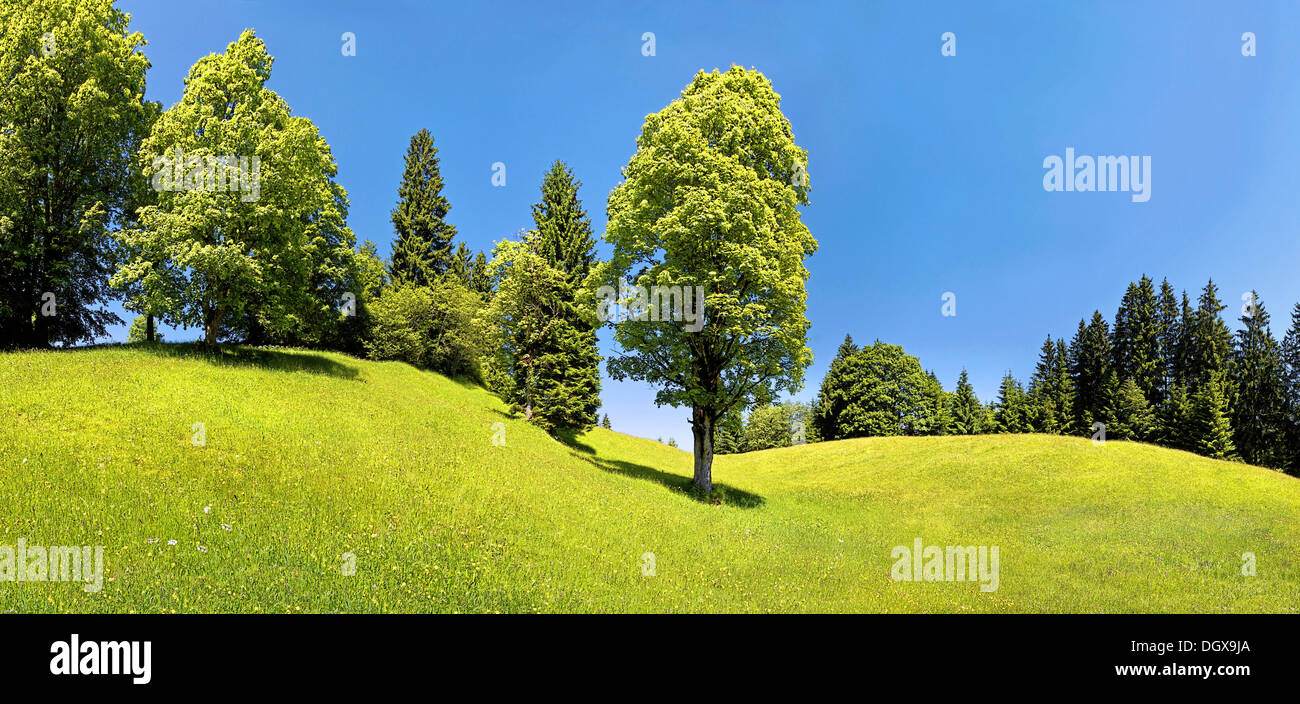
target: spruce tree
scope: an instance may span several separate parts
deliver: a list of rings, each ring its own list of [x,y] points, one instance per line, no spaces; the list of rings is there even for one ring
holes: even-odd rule
[[[431,134],[423,128],[410,139],[402,180],[398,189],[398,202],[391,215],[396,237],[392,248],[391,271],[394,282],[425,286],[448,270],[452,262],[451,244],[456,234],[455,228],[445,221],[451,204],[441,192],[444,184],[440,171],[438,152]]]
[[[853,383],[850,378],[854,370],[852,359],[859,351],[850,334],[846,334],[822,382],[818,395],[819,400],[814,409],[812,423],[821,437],[827,440],[835,440],[844,437],[841,433],[842,417],[854,396]]]
[[[1151,439],[1155,426],[1155,415],[1149,403],[1136,382],[1131,378],[1125,380],[1119,387],[1112,400],[1112,409],[1107,427],[1107,438],[1145,441]]]
[[[1051,394],[1056,406],[1059,426],[1053,432],[1064,434],[1070,432],[1070,421],[1074,417],[1075,397],[1075,390],[1070,374],[1068,349],[1064,339],[1057,339],[1056,344],[1056,351],[1054,359],[1054,366],[1052,371]]]
[[[994,409],[994,425],[997,433],[1026,433],[1032,431],[1030,420],[1030,409],[1027,397],[1019,381],[1008,371],[1001,381],[998,400]]]
[[[969,381],[967,371],[963,369],[955,388],[952,401],[953,433],[963,435],[972,435],[981,432],[983,412],[983,407],[978,399],[972,386]]]
[[[1160,377],[1155,400],[1157,405],[1162,405],[1172,385],[1178,380],[1177,355],[1180,326],[1178,301],[1172,286],[1164,278],[1161,285],[1156,304],[1156,318],[1157,338],[1159,343]]]
[[[1223,391],[1224,383],[1218,374],[1200,384],[1193,396],[1190,421],[1192,434],[1192,450],[1205,456],[1217,459],[1236,459],[1236,450],[1232,437],[1232,432],[1227,395]]]
[[[596,321],[582,311],[577,300],[579,290],[587,276],[595,256],[591,224],[578,197],[580,183],[558,159],[546,174],[540,187],[543,199],[532,206],[535,229],[527,234],[526,243],[550,268],[563,276],[563,282],[556,294],[561,300],[558,308],[572,334],[558,358],[567,377],[584,379],[584,384],[571,387],[575,393],[579,390],[591,394],[591,398],[574,400],[581,405],[593,402],[599,405],[600,376],[599,369],[600,358],[595,330]]]
[[[1285,335],[1280,349],[1281,375],[1284,398],[1284,408],[1286,425],[1284,465],[1289,473],[1300,476],[1300,303],[1296,303],[1292,311],[1290,328]]]
[[[604,414],[601,425],[605,429],[612,429],[611,423],[608,414]]]
[[[1060,434],[1067,431],[1071,421],[1069,396],[1070,387],[1064,342],[1059,340],[1054,342],[1049,334],[1040,351],[1040,356],[1034,374],[1031,378],[1029,393],[1030,415],[1033,428],[1036,432]]]
[[[536,229],[529,235],[535,250],[555,268],[565,273],[576,286],[587,277],[595,258],[595,240],[590,219],[586,214],[579,196],[580,182],[562,161],[556,160],[544,176],[541,186],[542,199],[531,207]]]
[[[1144,274],[1137,285],[1130,283],[1116,315],[1113,333],[1113,368],[1120,379],[1132,379],[1149,401],[1157,400],[1162,378],[1160,358],[1160,336],[1156,297],[1152,281]]]
[[[1235,394],[1231,417],[1235,444],[1245,462],[1262,466],[1282,467],[1285,460],[1284,440],[1287,416],[1282,362],[1279,347],[1269,328],[1269,316],[1257,294],[1251,291],[1251,304],[1239,319],[1243,326],[1237,333],[1232,369]]]
[[[923,435],[947,435],[953,433],[953,419],[950,396],[944,389],[934,372],[930,370],[927,374],[922,392],[919,419],[915,426],[916,433]]]
[[[1110,407],[1106,377],[1112,372],[1112,355],[1109,325],[1099,311],[1095,311],[1091,321],[1086,327],[1081,320],[1076,337],[1072,340],[1070,355],[1071,376],[1076,392],[1075,422],[1076,432],[1086,435],[1092,434],[1092,424],[1097,421],[1103,421]]]

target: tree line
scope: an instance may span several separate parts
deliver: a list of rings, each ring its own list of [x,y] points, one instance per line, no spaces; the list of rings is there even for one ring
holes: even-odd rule
[[[1157,287],[1146,275],[1129,284],[1112,322],[1098,311],[1080,322],[1070,342],[1048,335],[1040,349],[1038,362],[1027,386],[1009,372],[1002,378],[996,400],[981,404],[963,369],[953,392],[945,391],[932,372],[923,372],[919,361],[896,346],[879,342],[860,348],[847,335],[821,384],[811,412],[813,436],[828,440],[866,436],[1007,433],[1070,434],[1156,443],[1218,459],[1239,460],[1300,475],[1300,302],[1292,310],[1289,328],[1280,341],[1272,334],[1269,314],[1257,292],[1245,294],[1235,335],[1220,316],[1226,308],[1213,281],[1206,282],[1194,306],[1185,291],[1178,295],[1166,279]]]

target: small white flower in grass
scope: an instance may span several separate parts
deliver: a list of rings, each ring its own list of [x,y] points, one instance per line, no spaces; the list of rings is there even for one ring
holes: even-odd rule
[[[230,525],[228,524],[222,524],[222,526],[223,530],[228,531],[232,529]]]
[[[172,546],[177,545],[177,540],[173,539],[169,539],[167,545]]]
[[[211,507],[210,505],[204,508],[203,511],[206,514],[210,513]]]
[[[197,548],[199,552],[205,553],[208,551],[207,547],[200,545]]]

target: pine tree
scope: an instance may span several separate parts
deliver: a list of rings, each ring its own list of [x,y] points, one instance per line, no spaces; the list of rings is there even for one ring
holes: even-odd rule
[[[1067,431],[1071,421],[1070,404],[1070,386],[1064,342],[1059,340],[1054,342],[1049,334],[1041,349],[1039,360],[1030,382],[1029,399],[1033,429],[1037,432],[1060,434]]]
[[[1235,390],[1231,416],[1235,444],[1245,462],[1262,466],[1282,467],[1285,461],[1286,401],[1283,383],[1283,367],[1279,348],[1269,329],[1269,315],[1257,294],[1252,291],[1250,302],[1240,318],[1243,328],[1238,331],[1232,367]]]
[[[544,177],[541,187],[542,199],[531,207],[536,229],[529,235],[534,249],[555,268],[565,273],[576,287],[587,277],[595,258],[595,240],[590,219],[583,208],[579,195],[581,183],[561,160],[556,160]]]
[[[1157,399],[1162,377],[1160,358],[1160,335],[1155,291],[1151,279],[1144,275],[1137,284],[1130,283],[1117,312],[1113,332],[1113,368],[1120,379],[1133,379],[1149,402]]]
[[[546,175],[541,186],[542,200],[532,207],[535,229],[525,236],[525,244],[550,270],[559,273],[560,279],[551,293],[555,325],[567,333],[546,352],[552,362],[550,373],[566,381],[553,380],[563,388],[564,403],[574,408],[574,418],[585,418],[585,409],[598,407],[600,386],[599,364],[600,360],[594,322],[582,312],[577,301],[578,291],[588,273],[595,255],[590,223],[577,197],[579,184],[561,162],[557,161]],[[581,425],[595,423],[594,415],[589,422],[585,421]]]
[[[927,374],[924,387],[922,391],[921,408],[919,414],[919,419],[915,426],[916,434],[937,436],[951,434],[953,430],[953,417],[950,402],[950,395],[944,389],[934,372],[930,370]]]
[[[1175,383],[1167,390],[1165,401],[1159,409],[1157,435],[1160,444],[1177,449],[1194,450],[1193,435],[1191,423],[1191,400],[1187,386],[1181,383]]]
[[[994,411],[994,425],[998,433],[1026,433],[1032,431],[1030,420],[1030,409],[1027,397],[1020,382],[1008,371],[1002,380],[999,391],[999,396]]]
[[[601,424],[603,428],[608,430],[612,428],[608,414],[604,414]]]
[[[1212,280],[1207,283],[1198,301],[1198,306],[1192,316],[1188,358],[1188,370],[1189,382],[1195,388],[1215,377],[1222,379],[1228,375],[1232,351],[1232,334],[1219,315],[1226,307],[1218,298],[1217,288]]]
[[[445,221],[451,204],[441,193],[444,183],[440,173],[438,153],[432,136],[427,129],[421,129],[410,140],[402,179],[398,189],[398,202],[391,216],[397,238],[392,247],[391,270],[394,282],[424,286],[448,270],[452,262],[451,243],[456,233],[455,228]]]
[[[1300,303],[1296,303],[1291,316],[1291,325],[1284,337],[1280,350],[1281,374],[1284,397],[1284,407],[1287,429],[1284,435],[1286,451],[1284,459],[1285,466],[1289,473],[1300,476]]]
[[[822,382],[818,395],[818,400],[813,413],[813,425],[821,437],[830,440],[841,439],[841,418],[853,398],[852,382],[850,378],[852,371],[852,359],[859,351],[850,334],[846,334]]]
[[[978,399],[972,386],[969,382],[967,370],[963,369],[960,376],[953,394],[952,407],[952,429],[954,434],[965,435],[972,435],[981,432],[982,419],[984,411],[982,405]]]
[[[1156,318],[1157,336],[1159,343],[1160,377],[1155,400],[1157,406],[1163,404],[1172,386],[1179,378],[1180,373],[1177,362],[1178,343],[1180,334],[1179,307],[1173,288],[1165,278],[1161,285],[1156,305]]]
[[[1087,326],[1081,320],[1075,338],[1071,341],[1070,358],[1071,377],[1076,391],[1075,417],[1076,432],[1086,435],[1091,435],[1093,422],[1102,421],[1111,405],[1106,382],[1111,370],[1112,352],[1109,325],[1099,311],[1095,311],[1091,321]]]
[[[1052,432],[1063,434],[1070,432],[1070,421],[1074,417],[1075,397],[1075,389],[1070,374],[1068,349],[1064,339],[1057,339],[1056,344],[1056,350],[1052,374],[1051,393],[1056,405],[1059,428]]]
[[[1119,387],[1113,398],[1110,419],[1106,426],[1108,438],[1144,441],[1151,439],[1155,426],[1155,415],[1149,403],[1136,382],[1131,378],[1125,380]]]
[[[1190,421],[1192,428],[1192,449],[1199,454],[1216,459],[1236,459],[1236,449],[1232,439],[1232,430],[1229,415],[1229,405],[1227,397],[1223,390],[1224,385],[1219,375],[1215,375],[1201,384],[1193,395]]]

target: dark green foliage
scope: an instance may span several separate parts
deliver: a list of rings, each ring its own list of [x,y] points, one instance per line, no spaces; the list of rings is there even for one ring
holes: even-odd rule
[[[1292,311],[1290,328],[1285,335],[1280,348],[1281,380],[1284,397],[1284,407],[1286,426],[1284,449],[1284,464],[1289,473],[1300,476],[1300,303],[1296,303]]]
[[[1000,385],[998,399],[994,408],[993,417],[995,433],[1025,433],[1033,431],[1030,415],[1031,409],[1029,400],[1020,382],[1008,371],[1004,376]]]
[[[1072,411],[1073,386],[1068,369],[1068,352],[1063,340],[1053,341],[1049,334],[1040,350],[1039,360],[1030,383],[1029,393],[1030,415],[1034,431],[1048,433],[1065,433],[1069,431],[1073,416]]]
[[[457,246],[450,265],[449,274],[456,277],[467,287],[485,297],[490,297],[492,290],[492,283],[488,273],[488,262],[483,252],[473,253],[470,248],[461,241]]]
[[[713,446],[716,454],[732,454],[745,452],[745,426],[743,408],[733,407],[721,416],[714,425],[714,430]]]
[[[917,359],[905,353],[901,347],[877,342],[868,347],[856,348],[847,336],[823,383],[820,394],[821,400],[814,423],[820,437],[830,440],[868,436],[911,435],[929,434],[935,425],[934,409],[926,406],[927,393],[933,396],[929,377],[923,372]]]
[[[394,281],[406,284],[427,285],[449,269],[452,260],[451,243],[456,233],[455,228],[445,221],[451,204],[441,193],[444,183],[440,173],[438,153],[432,136],[427,129],[422,129],[410,139],[402,180],[398,189],[398,202],[391,215],[396,237],[392,249],[391,270]]]
[[[1109,409],[1111,399],[1107,396],[1106,381],[1111,371],[1112,352],[1109,325],[1099,311],[1095,311],[1091,321],[1086,326],[1081,320],[1069,351],[1069,363],[1072,382],[1076,391],[1074,406],[1076,432],[1086,435],[1091,435],[1093,422],[1102,421]]]
[[[1236,453],[1229,416],[1229,405],[1227,397],[1223,390],[1224,384],[1219,377],[1215,376],[1201,383],[1192,398],[1190,421],[1192,436],[1192,449],[1199,454],[1216,459],[1236,459]]]
[[[1256,292],[1251,292],[1251,298],[1240,320],[1243,326],[1237,333],[1232,366],[1232,380],[1235,390],[1231,419],[1235,444],[1242,458],[1247,462],[1261,466],[1282,468],[1285,464],[1285,445],[1287,414],[1282,361],[1278,344],[1269,329],[1269,315]]]
[[[1181,331],[1181,324],[1178,301],[1173,288],[1165,278],[1162,282],[1156,304],[1156,325],[1159,344],[1160,380],[1156,390],[1155,401],[1157,405],[1162,404],[1173,385],[1183,379],[1183,374],[1178,365],[1178,350]]]
[[[1148,401],[1157,399],[1163,377],[1160,351],[1161,337],[1160,322],[1155,291],[1151,279],[1143,275],[1138,283],[1129,285],[1116,315],[1113,336],[1114,371],[1120,379],[1133,380]]]
[[[952,434],[967,435],[973,435],[982,431],[984,408],[977,397],[973,388],[968,379],[968,372],[963,368],[952,396]]]
[[[542,199],[531,207],[536,229],[529,236],[535,251],[553,267],[563,272],[575,288],[586,279],[595,260],[595,242],[590,219],[587,215],[578,194],[581,183],[561,160],[556,160],[544,177],[541,187]]]
[[[612,428],[608,414],[604,414],[601,424],[603,428],[608,430]]]
[[[1107,439],[1147,441],[1151,439],[1156,427],[1155,414],[1141,389],[1133,379],[1129,378],[1120,385],[1112,397],[1112,407],[1106,427]]]

